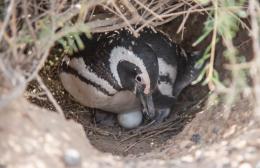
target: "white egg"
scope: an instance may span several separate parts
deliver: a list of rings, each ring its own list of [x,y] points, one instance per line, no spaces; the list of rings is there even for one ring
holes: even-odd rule
[[[141,111],[131,111],[129,112],[121,113],[117,116],[119,124],[123,127],[127,129],[132,129],[137,127],[141,124],[143,119],[143,115]]]

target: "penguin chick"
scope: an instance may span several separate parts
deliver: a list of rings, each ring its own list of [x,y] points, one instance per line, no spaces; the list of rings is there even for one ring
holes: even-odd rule
[[[198,76],[203,68],[204,64],[199,67],[195,66],[196,63],[201,57],[200,53],[188,53],[178,45],[171,40],[165,33],[159,31],[155,32],[155,31],[149,28],[144,28],[139,37],[142,41],[150,46],[156,55],[158,59],[159,74],[158,79],[157,89],[155,89],[152,95],[156,112],[155,121],[160,122],[164,120],[170,113],[172,105],[173,105],[181,91],[195,80]]]

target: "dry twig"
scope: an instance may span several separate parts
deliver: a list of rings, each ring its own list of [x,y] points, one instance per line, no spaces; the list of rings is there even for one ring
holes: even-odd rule
[[[56,100],[51,93],[48,88],[47,88],[39,75],[37,75],[36,78],[40,86],[45,92],[47,96],[52,103],[53,105],[56,109],[59,114],[65,119],[64,113],[62,109],[59,104],[58,104]]]

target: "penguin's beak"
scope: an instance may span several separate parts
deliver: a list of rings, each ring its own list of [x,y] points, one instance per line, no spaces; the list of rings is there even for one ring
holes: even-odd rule
[[[137,88],[137,92],[141,102],[142,106],[142,112],[146,118],[150,120],[154,118],[155,116],[155,110],[152,96],[151,92],[150,94],[145,94],[144,91],[144,87],[142,86],[138,86]]]

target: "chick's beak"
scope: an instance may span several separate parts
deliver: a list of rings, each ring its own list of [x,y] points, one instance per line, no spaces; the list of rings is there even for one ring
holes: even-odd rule
[[[152,95],[151,93],[147,94],[144,93],[144,86],[138,86],[137,88],[137,92],[141,102],[142,106],[142,111],[145,117],[150,120],[154,118],[155,116],[155,111]]]

